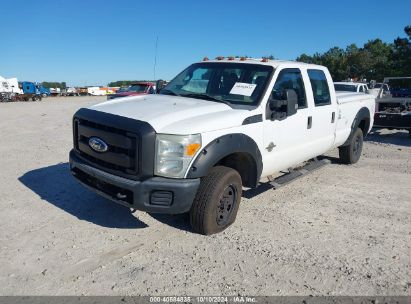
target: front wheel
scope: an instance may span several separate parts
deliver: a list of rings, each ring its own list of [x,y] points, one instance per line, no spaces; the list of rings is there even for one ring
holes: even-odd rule
[[[240,175],[236,170],[226,167],[218,166],[212,168],[208,174],[202,180],[190,211],[190,223],[194,231],[201,234],[209,235],[223,231],[235,221],[241,199],[242,191],[242,184]]]
[[[349,145],[341,147],[339,147],[339,157],[341,161],[342,162],[346,164],[352,164],[357,163],[361,156],[363,145],[363,131],[359,128],[357,128],[350,140]]]

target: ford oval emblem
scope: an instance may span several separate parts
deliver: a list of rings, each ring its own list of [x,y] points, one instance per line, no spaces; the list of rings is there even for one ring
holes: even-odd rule
[[[101,139],[97,137],[90,137],[88,142],[90,147],[95,151],[100,153],[105,152],[108,150],[108,145]]]

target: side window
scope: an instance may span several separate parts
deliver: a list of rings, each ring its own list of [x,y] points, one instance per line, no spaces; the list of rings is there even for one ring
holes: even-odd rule
[[[306,98],[304,83],[302,77],[301,71],[298,69],[283,69],[279,74],[275,84],[273,88],[273,93],[281,94],[282,91],[288,89],[293,89],[297,93],[298,99],[298,109],[307,107]]]
[[[313,93],[314,100],[315,106],[318,106],[331,104],[331,100],[330,93],[327,80],[325,75],[323,71],[319,70],[308,70],[308,75],[310,80]]]
[[[361,85],[360,84],[359,91],[360,92],[364,92],[364,87]]]

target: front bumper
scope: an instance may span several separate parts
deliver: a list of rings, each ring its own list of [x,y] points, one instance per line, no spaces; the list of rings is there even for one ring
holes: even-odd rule
[[[172,179],[160,177],[153,177],[140,181],[132,180],[111,174],[95,168],[91,166],[77,156],[73,149],[70,153],[70,169],[74,177],[87,187],[93,191],[104,197],[122,205],[139,210],[155,213],[177,214],[189,211],[200,184],[200,179]]]

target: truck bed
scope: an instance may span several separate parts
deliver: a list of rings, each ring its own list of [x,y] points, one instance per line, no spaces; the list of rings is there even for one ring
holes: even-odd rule
[[[334,147],[338,147],[343,144],[347,139],[351,131],[352,122],[354,121],[356,116],[362,108],[366,108],[370,115],[370,128],[365,132],[368,133],[373,125],[373,120],[375,108],[375,97],[371,94],[360,93],[350,92],[336,92],[337,101],[338,107],[338,112],[336,115],[336,121],[335,140]]]
[[[375,100],[375,96],[374,96],[371,94],[360,93],[352,92],[336,92],[337,99],[337,103],[340,104],[351,103],[349,102],[367,101],[371,99]]]

